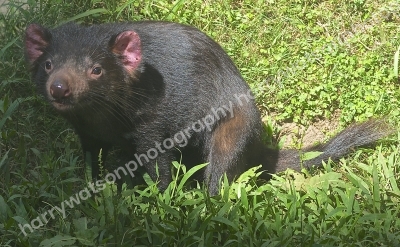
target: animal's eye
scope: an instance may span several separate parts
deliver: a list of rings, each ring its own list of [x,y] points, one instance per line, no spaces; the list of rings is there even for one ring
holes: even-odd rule
[[[100,67],[96,67],[92,69],[92,74],[96,75],[100,75],[102,72],[102,68]]]
[[[47,70],[51,70],[52,68],[51,60],[50,62],[49,60],[45,62],[45,69]]]

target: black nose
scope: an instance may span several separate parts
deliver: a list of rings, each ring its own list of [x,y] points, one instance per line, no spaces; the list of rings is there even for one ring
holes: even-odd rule
[[[57,100],[63,99],[69,97],[71,93],[69,88],[68,84],[60,80],[56,80],[51,84],[50,89],[50,93],[52,97]]]

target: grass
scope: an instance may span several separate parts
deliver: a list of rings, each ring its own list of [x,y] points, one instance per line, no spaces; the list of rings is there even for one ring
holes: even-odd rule
[[[175,161],[172,168],[176,177],[165,193],[160,193],[153,182],[144,174],[147,185],[124,189],[119,196],[114,185],[109,185],[92,194],[82,172],[83,162],[78,139],[69,125],[52,111],[43,99],[36,94],[23,57],[22,33],[29,22],[37,22],[50,27],[69,21],[89,24],[116,21],[150,19],[174,21],[196,26],[219,42],[233,59],[256,96],[258,106],[266,118],[268,138],[276,137],[280,125],[290,121],[307,127],[320,120],[329,121],[338,110],[341,128],[351,123],[388,114],[394,124],[400,120],[399,104],[398,56],[396,52],[400,46],[400,4],[395,0],[316,1],[312,0],[284,1],[225,0],[217,1],[77,1],[5,1],[0,18],[0,246],[314,246],[400,246],[399,135],[389,138],[374,147],[359,149],[336,164],[329,162],[322,169],[297,173],[290,171],[277,175],[269,182],[261,185],[255,182],[257,171],[252,170],[244,174],[233,185],[224,181],[221,195],[210,198],[201,184],[190,188],[185,185],[192,172]],[[25,236],[18,225],[28,223],[37,228]],[[71,198],[77,196],[86,199],[74,204]],[[65,206],[65,216],[53,208]],[[38,217],[47,212],[48,223]]]

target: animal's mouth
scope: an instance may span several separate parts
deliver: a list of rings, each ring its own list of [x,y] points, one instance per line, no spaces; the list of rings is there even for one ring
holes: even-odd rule
[[[71,100],[61,99],[57,100],[52,98],[51,103],[57,110],[62,111],[66,111],[73,108],[73,106],[72,102],[69,101]]]

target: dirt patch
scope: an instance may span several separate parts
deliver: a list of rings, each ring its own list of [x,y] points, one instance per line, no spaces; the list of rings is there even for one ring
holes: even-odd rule
[[[340,111],[336,111],[329,120],[322,120],[318,121],[307,127],[299,124],[293,123],[286,123],[281,126],[281,132],[280,136],[285,139],[283,147],[286,148],[297,148],[306,147],[314,144],[323,142],[325,141],[334,134],[338,132],[339,124]]]

